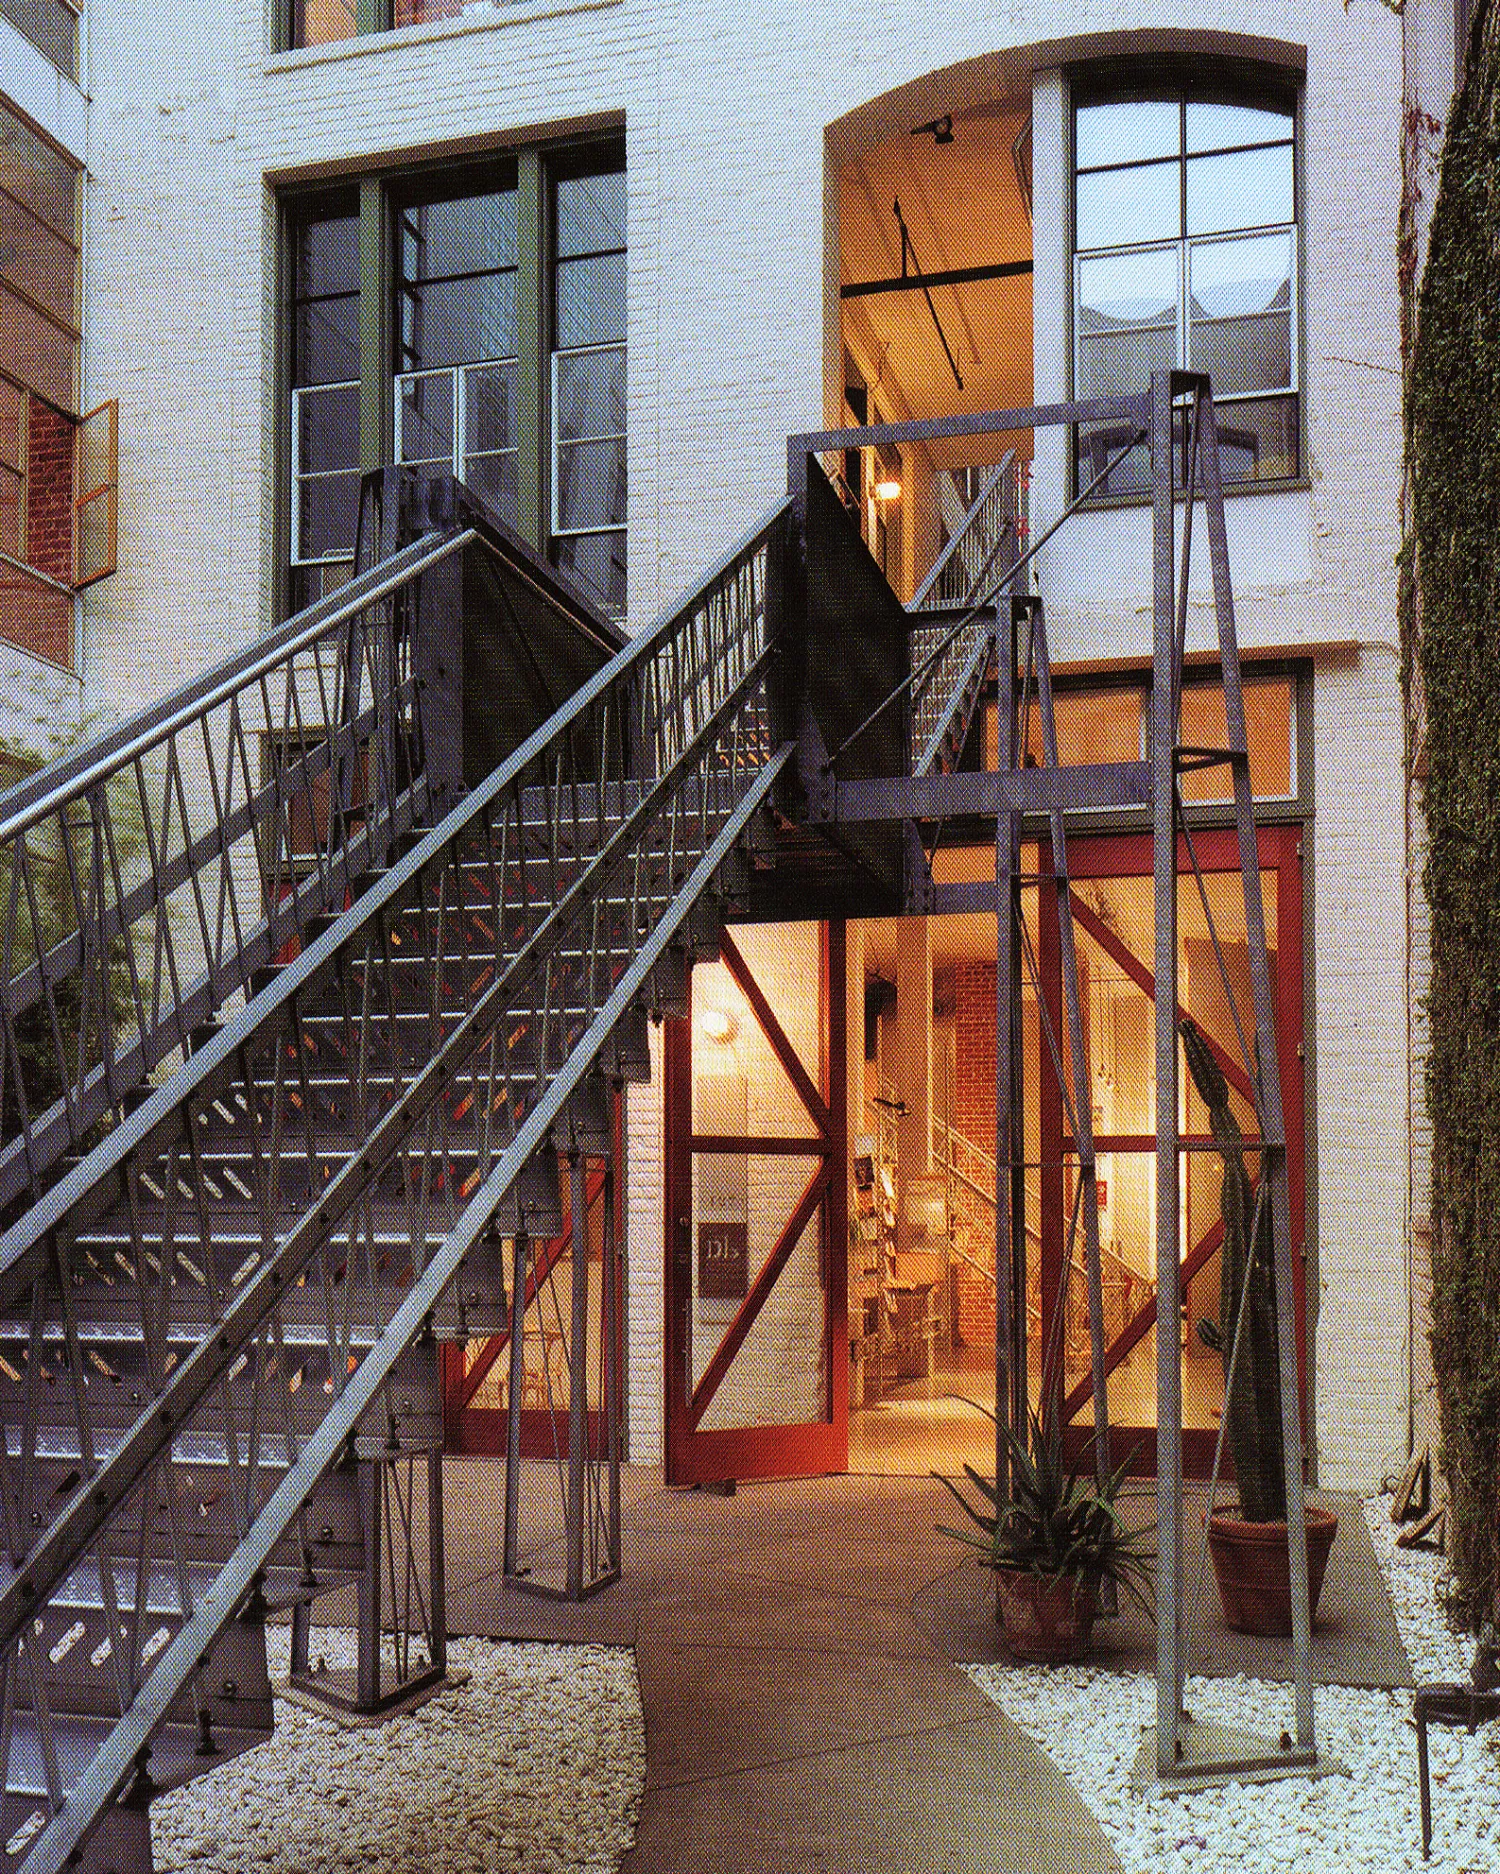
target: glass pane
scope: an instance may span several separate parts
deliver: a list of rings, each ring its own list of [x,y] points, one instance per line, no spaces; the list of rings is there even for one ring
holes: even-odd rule
[[[21,441],[21,417],[22,395],[18,387],[6,379],[0,378],[0,463],[17,470],[21,467],[22,448]]]
[[[76,532],[76,580],[79,585],[87,584],[115,570],[117,530],[117,490],[111,484],[85,500],[78,509]]]
[[[0,637],[63,668],[72,668],[72,597],[42,586],[19,571],[0,562]]]
[[[554,528],[559,533],[579,528],[619,526],[626,521],[626,446],[623,437],[599,442],[561,444],[557,447]]]
[[[305,560],[346,557],[353,549],[357,522],[360,473],[356,470],[300,480],[297,487],[297,538],[294,544],[294,557]]]
[[[1139,391],[1147,389],[1151,371],[1173,368],[1177,362],[1177,334],[1174,326],[1153,330],[1080,337],[1077,394],[1081,397]]]
[[[558,435],[563,441],[622,434],[626,427],[626,387],[625,354],[624,349],[559,356],[557,363],[555,419]]]
[[[1137,760],[1142,757],[1143,691],[1134,688],[1062,693],[1054,697],[1054,713],[1060,766]],[[1034,701],[1028,712],[1026,747],[1040,763],[1044,752],[1040,709]],[[991,732],[987,745],[993,767],[996,744]]]
[[[84,498],[117,481],[118,465],[117,408],[112,403],[101,406],[76,427],[78,496]]]
[[[497,454],[465,456],[462,478],[466,485],[503,520],[514,525],[518,518],[517,461],[516,452],[512,450]]]
[[[297,428],[297,473],[301,475],[351,467],[357,462],[359,443],[359,388],[356,383],[303,389],[294,393]]]
[[[556,185],[557,252],[560,257],[622,249],[626,246],[626,178],[623,170],[609,173],[562,179]]]
[[[1250,678],[1242,684],[1252,789],[1257,798],[1289,798],[1295,793],[1292,685],[1289,678]],[[1184,686],[1181,702],[1181,737],[1187,746],[1224,747],[1227,737],[1223,692],[1216,686]],[[1181,776],[1183,799],[1198,802],[1232,800],[1232,779],[1228,766],[1191,771]]]
[[[402,274],[409,282],[511,267],[517,265],[517,197],[513,187],[450,200],[409,206],[401,210]]]
[[[1228,318],[1243,314],[1291,310],[1292,238],[1290,231],[1238,240],[1194,243],[1190,250],[1190,304],[1192,317]]]
[[[445,371],[398,379],[398,460],[402,462],[453,461],[454,373]]]
[[[0,355],[10,373],[59,407],[72,410],[75,396],[74,383],[75,341],[0,284]]]
[[[474,366],[463,373],[465,408],[465,439],[468,450],[485,452],[509,448],[515,440],[512,416],[517,370],[514,363]]]
[[[337,42],[356,35],[358,30],[355,0],[293,0],[294,11],[293,30],[293,44],[299,46],[315,46]]]
[[[1216,395],[1224,397],[1242,393],[1290,388],[1292,349],[1290,313],[1275,313],[1265,316],[1194,324],[1190,346],[1191,368],[1210,374]],[[1220,410],[1221,417],[1232,423],[1232,411]]]
[[[624,341],[626,333],[626,259],[622,253],[559,261],[556,267],[556,342],[559,348]]]
[[[1176,249],[1167,248],[1141,253],[1107,254],[1078,260],[1078,327],[1080,334],[1116,332],[1121,328],[1164,327],[1176,332],[1179,269]]]
[[[8,20],[66,76],[77,80],[78,16],[60,0],[0,0],[0,16]]]
[[[1077,437],[1076,480],[1080,491],[1091,486],[1094,480],[1130,441],[1131,429],[1114,424],[1080,425]],[[1152,487],[1150,453],[1143,442],[1127,449],[1092,492],[1101,495],[1122,495],[1148,491]]]
[[[1181,128],[1179,104],[1174,100],[1133,100],[1082,106],[1077,110],[1075,121],[1075,163],[1080,170],[1102,164],[1135,162],[1162,156],[1176,156],[1180,147]]]
[[[1078,250],[1177,238],[1181,232],[1181,167],[1174,161],[1077,176],[1075,245]]]
[[[516,281],[513,270],[462,280],[410,283],[401,288],[401,337],[403,360],[411,369],[514,357],[517,348]]]
[[[552,543],[552,562],[587,590],[595,594],[607,611],[622,615],[627,605],[627,573],[626,534],[622,531],[562,537]]]
[[[21,508],[21,478],[18,472],[7,465],[0,464],[0,549],[15,557],[21,557],[20,516]]]
[[[42,139],[6,107],[0,103],[0,184],[43,222],[77,244],[79,170]]]
[[[322,384],[355,378],[359,372],[358,294],[305,302],[297,307],[294,324],[293,382],[300,385]]]
[[[1223,230],[1291,222],[1294,218],[1293,157],[1290,143],[1275,148],[1191,158],[1187,165],[1187,233],[1191,235]]]
[[[76,291],[77,256],[73,247],[4,194],[0,194],[0,273],[65,324],[75,324],[77,314]]]
[[[359,221],[357,211],[346,214],[307,222],[298,231],[295,238],[295,289],[299,299],[358,291],[359,282],[358,243]]]
[[[1291,141],[1293,133],[1293,117],[1290,108],[1265,108],[1231,104],[1190,101],[1186,105],[1186,138],[1188,151],[1224,150],[1283,140]]]
[[[1294,394],[1271,399],[1222,403],[1216,408],[1221,476],[1224,483],[1261,479],[1287,479],[1300,474],[1298,399]]]

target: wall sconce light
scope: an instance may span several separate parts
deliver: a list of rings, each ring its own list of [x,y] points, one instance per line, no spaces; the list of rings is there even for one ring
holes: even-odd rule
[[[898,500],[902,492],[902,484],[898,478],[886,477],[875,481],[874,493],[877,500],[886,501]]]
[[[726,1044],[732,1040],[737,1032],[738,1024],[730,1012],[719,1008],[711,1007],[702,1012],[700,1019],[701,1030],[708,1039],[720,1044]]]
[[[931,134],[935,145],[951,144],[954,138],[952,113],[945,113],[931,121],[912,128],[911,135],[918,136]]]

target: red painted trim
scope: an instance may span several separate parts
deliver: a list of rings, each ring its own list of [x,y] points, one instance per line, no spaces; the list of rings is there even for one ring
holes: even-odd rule
[[[815,1140],[732,1139],[691,1133],[691,1020],[668,1022],[665,1052],[666,1343],[666,1481],[673,1485],[842,1471],[848,1463],[847,1202],[843,1173],[847,1135],[846,1037],[847,955],[843,925],[823,927],[821,980],[823,1052],[821,1092],[793,1048],[729,933],[721,941],[722,956],[821,1135]],[[692,1153],[705,1148],[761,1151],[820,1158],[795,1210],[699,1383],[690,1396]],[[824,1293],[821,1351],[823,1419],[805,1424],[704,1429],[700,1421],[796,1242],[816,1215]]]
[[[745,1296],[691,1396],[688,1417],[689,1429],[696,1430],[796,1245],[826,1193],[830,1182],[830,1163],[826,1157],[818,1164],[768,1257]]]
[[[823,1138],[828,1141],[833,1132],[832,1115],[820,1091],[816,1088],[759,985],[754,979],[727,929],[721,937],[722,960],[747,999],[768,1041]],[[826,968],[823,987],[826,995]]]

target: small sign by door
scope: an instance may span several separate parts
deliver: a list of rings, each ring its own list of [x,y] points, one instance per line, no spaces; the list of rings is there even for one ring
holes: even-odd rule
[[[700,1221],[698,1227],[698,1294],[703,1299],[743,1299],[748,1291],[748,1224],[743,1221]]]

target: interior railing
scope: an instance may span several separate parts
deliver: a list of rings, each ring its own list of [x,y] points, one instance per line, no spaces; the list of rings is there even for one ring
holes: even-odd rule
[[[112,1559],[173,1495],[172,1454],[216,1437],[227,1452],[236,1543],[209,1593],[192,1594],[177,1519],[167,1518],[182,1626],[153,1662],[122,1661],[120,1720],[75,1784],[50,1774],[46,1822],[26,1860],[27,1871],[60,1869],[131,1779],[146,1747],[356,1429],[400,1422],[393,1371],[469,1258],[489,1256],[497,1209],[607,1047],[703,896],[719,885],[792,753],[773,744],[768,690],[776,577],[789,514],[785,502],[681,605],[625,648],[239,1012],[0,1240],[0,1315],[28,1323],[28,1373],[3,1383],[5,1498],[16,1505],[0,1575],[0,1671],[45,1714],[51,1661],[31,1639],[37,1615],[81,1567],[109,1576]],[[156,1350],[185,1334],[194,1344],[175,1364],[157,1361],[137,1419],[121,1434],[97,1413],[98,1385],[74,1358],[56,1370],[77,1415],[79,1481],[58,1505],[29,1491],[38,1431],[36,1376],[45,1347],[76,1344],[76,1288],[100,1273],[87,1259],[90,1228],[107,1215],[127,1238],[110,1272],[119,1311]],[[215,1108],[252,1114],[255,1148],[246,1168],[260,1222],[258,1247],[230,1274],[213,1264],[215,1198],[194,1143]],[[291,1311],[322,1295],[327,1385],[301,1386],[285,1355]],[[351,1142],[345,1160],[309,1182],[313,1094]],[[405,1204],[407,1267],[376,1242],[367,1199],[379,1187]],[[141,1224],[143,1179],[177,1195],[151,1233]],[[329,1013],[342,1067],[328,1076]],[[228,1388],[234,1379],[250,1392],[230,1417]]]

